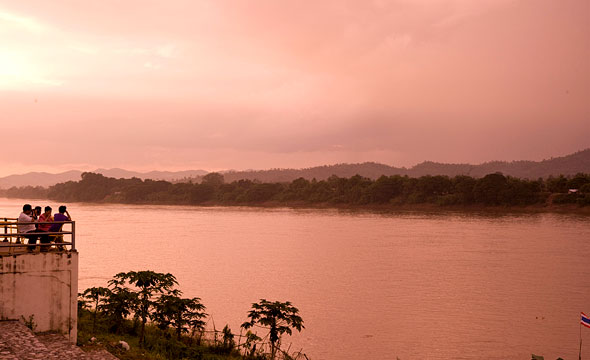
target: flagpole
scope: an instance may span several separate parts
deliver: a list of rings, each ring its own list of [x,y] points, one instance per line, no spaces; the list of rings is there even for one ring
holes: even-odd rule
[[[580,341],[579,356],[579,360],[581,360],[581,354],[582,346],[581,329],[581,320],[579,325],[580,335],[579,334]]]

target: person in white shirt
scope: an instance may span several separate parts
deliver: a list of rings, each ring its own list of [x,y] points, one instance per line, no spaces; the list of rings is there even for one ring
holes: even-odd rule
[[[28,240],[28,245],[36,245],[39,235],[33,234],[39,232],[36,228],[35,224],[18,224],[17,229],[18,233],[31,233],[31,235],[24,235]],[[36,217],[33,213],[32,205],[26,203],[23,207],[23,212],[19,216],[17,221],[18,223],[25,222],[36,222]],[[33,247],[29,246],[27,251],[33,251]]]

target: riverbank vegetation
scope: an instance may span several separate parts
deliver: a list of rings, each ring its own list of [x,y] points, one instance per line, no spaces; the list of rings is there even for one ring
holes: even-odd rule
[[[79,294],[78,345],[89,348],[103,347],[121,359],[194,359],[215,360],[234,359],[267,360],[279,359],[284,360],[310,359],[300,351],[293,353],[281,349],[281,340],[284,334],[292,335],[292,330],[303,331],[303,320],[299,315],[299,310],[289,302],[269,301],[263,299],[253,305],[247,316],[249,320],[243,323],[239,334],[234,334],[227,324],[220,332],[213,326],[213,330],[207,330],[207,320],[209,316],[200,298],[182,298],[182,292],[175,288],[178,283],[172,274],[157,273],[152,271],[132,271],[117,274],[109,281],[107,287],[92,287]]]
[[[36,187],[12,188],[0,192],[1,196],[25,198],[44,198],[64,202],[94,202],[140,204],[224,205],[335,206],[386,206],[391,207],[420,204],[430,204],[438,206],[538,206],[572,204],[580,206],[590,206],[590,174],[580,174],[570,177],[561,176],[534,180],[520,179],[495,173],[478,178],[462,175],[453,177],[443,176],[424,176],[416,178],[398,175],[378,177],[375,181],[358,175],[347,178],[334,176],[320,181],[300,178],[288,183],[264,183],[248,180],[242,180],[226,183],[222,174],[211,173],[203,177],[201,183],[173,183],[165,181],[108,178],[98,173],[82,173],[82,180],[56,184],[48,188]]]

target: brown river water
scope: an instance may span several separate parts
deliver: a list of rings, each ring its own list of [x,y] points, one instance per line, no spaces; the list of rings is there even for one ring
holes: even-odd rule
[[[237,333],[252,303],[260,299],[290,301],[299,308],[306,327],[301,334],[284,338],[282,346],[304,351],[311,359],[530,359],[530,353],[544,355],[546,359],[578,359],[580,310],[590,314],[590,217],[571,214],[513,214],[401,212],[389,214],[332,210],[271,209],[263,208],[111,205],[72,203],[67,206],[76,223],[76,244],[80,253],[79,290],[104,285],[117,272],[146,269],[175,274],[186,297],[201,297],[219,330],[227,323]],[[0,216],[18,216],[24,200],[0,198]],[[590,329],[582,328],[582,358],[590,357]],[[59,207],[54,201],[30,201],[34,205]]]

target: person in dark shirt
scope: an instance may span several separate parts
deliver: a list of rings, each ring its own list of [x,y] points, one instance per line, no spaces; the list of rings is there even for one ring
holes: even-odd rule
[[[59,207],[58,211],[59,212],[54,215],[54,221],[71,221],[71,217],[69,214],[65,205],[63,205]],[[57,232],[61,231],[63,224],[53,224],[49,230],[51,232]]]
[[[58,213],[54,214],[53,220],[57,222],[60,221],[71,221],[71,217],[65,205],[59,206]],[[57,223],[53,224],[49,230],[49,232],[62,232],[63,223]],[[57,235],[55,238],[55,243],[63,243],[63,235]],[[65,248],[62,245],[58,246],[59,251]]]

